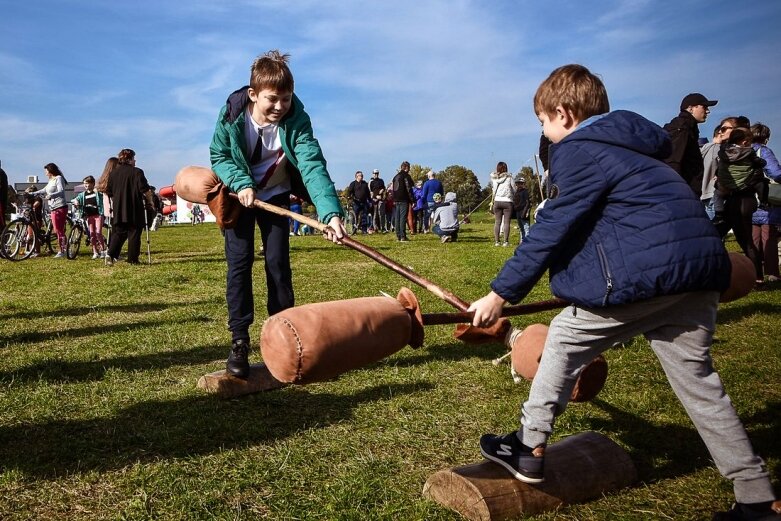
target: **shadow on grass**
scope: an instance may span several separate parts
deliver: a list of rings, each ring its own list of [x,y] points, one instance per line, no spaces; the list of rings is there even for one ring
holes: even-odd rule
[[[168,319],[164,320],[134,322],[66,329],[59,330],[55,333],[51,332],[22,332],[5,336],[0,336],[0,346],[23,342],[35,343],[50,340],[54,337],[63,338],[78,338],[114,332],[127,332],[149,328],[163,325],[168,326],[199,322],[204,323],[211,322],[215,319],[203,316],[196,316],[188,318],[173,320]]]
[[[226,261],[224,255],[203,255],[198,257],[180,258],[173,258],[161,260],[160,261],[161,264],[177,264],[192,263],[196,264],[207,263],[225,263]]]
[[[79,306],[59,308],[55,311],[43,309],[21,311],[13,313],[0,315],[1,319],[27,319],[46,318],[56,313],[57,318],[66,317],[80,317],[93,312],[106,313],[139,313],[161,311],[172,308],[181,307],[190,307],[194,304],[190,302],[175,302],[171,303],[165,302],[150,302],[146,303],[108,304],[83,305]],[[199,300],[199,304],[224,302],[224,299]]]
[[[720,308],[717,317],[717,324],[726,324],[738,321],[748,316],[760,314],[772,317],[772,316],[781,317],[781,309],[776,304],[765,302],[745,302],[739,305],[734,305],[728,308]]]
[[[267,392],[240,400],[224,401],[208,396],[199,396],[177,401],[151,401],[139,403],[123,410],[113,417],[84,420],[58,420],[40,424],[7,426],[0,427],[0,471],[15,469],[35,478],[54,478],[67,474],[118,469],[133,463],[194,456],[278,441],[305,430],[349,420],[354,409],[363,403],[384,400],[400,395],[429,391],[433,386],[425,381],[412,384],[385,385],[369,388],[349,396],[327,393],[314,393],[298,386]]]
[[[157,352],[152,354],[136,356],[125,356],[89,361],[73,361],[47,360],[15,370],[0,372],[0,382],[11,382],[15,384],[43,380],[51,382],[72,382],[95,381],[103,379],[106,372],[112,369],[120,369],[126,371],[147,370],[201,364],[216,360],[227,356],[228,344],[219,346],[195,347],[185,350]]]
[[[453,341],[453,343],[430,346],[426,346],[420,349],[414,351],[405,349],[405,357],[379,363],[386,363],[393,366],[404,367],[409,367],[424,364],[435,361],[457,361],[469,358],[476,357],[485,360],[492,360],[508,351],[506,348],[502,347],[501,342],[486,344],[469,344]],[[410,353],[416,353],[411,356]]]
[[[590,429],[599,432],[611,433],[621,440],[628,448],[629,454],[637,469],[639,480],[647,483],[673,478],[691,473],[701,468],[715,466],[703,442],[695,428],[666,424],[654,424],[639,416],[629,413],[597,398],[590,403],[610,414],[610,419],[590,419]],[[749,437],[756,451],[764,458],[781,458],[781,450],[777,442],[778,432],[781,432],[781,403],[770,403],[764,410],[745,420],[744,425],[749,433]]]
[[[144,304],[124,304],[110,305],[99,304],[57,309],[56,312],[57,317],[62,317],[81,316],[93,312],[142,312],[161,311],[174,306],[183,306],[188,304],[146,303]],[[28,319],[43,318],[51,316],[52,312],[47,310],[27,310],[1,316],[4,319]]]

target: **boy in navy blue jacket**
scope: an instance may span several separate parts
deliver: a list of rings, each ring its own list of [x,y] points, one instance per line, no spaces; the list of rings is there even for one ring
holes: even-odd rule
[[[549,198],[531,231],[491,284],[492,292],[472,304],[475,326],[489,326],[498,319],[505,302],[516,303],[526,296],[545,271],[549,268],[552,293],[573,303],[552,320],[538,371],[522,409],[521,430],[502,436],[487,434],[480,438],[481,453],[523,482],[538,483],[544,480],[544,450],[556,417],[564,411],[581,367],[608,348],[642,333],[648,339],[673,388],[688,413],[722,475],[732,480],[737,503],[724,519],[752,519],[766,515],[775,516],[774,491],[763,461],[757,456],[713,366],[710,353],[719,295],[729,284],[731,266],[722,242],[690,188],[676,172],[659,160],[669,155],[670,141],[666,131],[631,111],[610,111],[606,90],[600,79],[580,64],[557,68],[538,88],[533,104],[546,136],[551,140]]]

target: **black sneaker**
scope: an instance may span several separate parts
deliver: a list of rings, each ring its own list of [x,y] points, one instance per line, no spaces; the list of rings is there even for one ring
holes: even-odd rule
[[[734,503],[728,512],[716,512],[711,520],[715,521],[776,521],[781,520],[781,513],[774,509],[774,504],[770,502],[765,503],[755,504]]]
[[[242,339],[234,341],[226,363],[226,371],[233,376],[243,379],[248,379],[250,368],[248,357],[250,348],[248,340]]]
[[[485,434],[480,439],[480,446],[481,454],[486,458],[504,467],[518,480],[528,483],[540,483],[544,481],[543,469],[544,465],[544,449],[540,447],[533,449],[524,446],[518,438],[515,431],[504,436],[500,436],[492,434]]]

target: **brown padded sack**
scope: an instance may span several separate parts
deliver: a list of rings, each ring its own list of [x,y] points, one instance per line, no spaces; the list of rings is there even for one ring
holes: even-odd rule
[[[457,324],[454,331],[453,336],[456,339],[469,344],[476,344],[502,342],[512,325],[508,318],[502,317],[497,320],[492,326],[486,327],[477,327],[470,324]]]
[[[607,362],[603,356],[599,355],[585,366],[581,371],[571,394],[571,400],[575,402],[582,402],[589,401],[595,397],[601,390],[606,382],[608,371],[608,367]]]
[[[397,295],[397,299],[408,312],[411,318],[411,332],[409,345],[414,348],[420,348],[423,344],[424,336],[423,319],[418,300],[414,293],[408,288],[402,287]]]
[[[512,366],[517,373],[527,380],[532,380],[537,372],[549,329],[547,325],[541,324],[533,324],[528,326],[519,334],[514,337],[511,347],[511,360]]]
[[[204,204],[208,204],[208,194],[221,182],[212,170],[208,168],[197,166],[188,166],[183,168],[177,173],[174,184],[174,188],[177,194],[185,200],[193,203]]]
[[[235,197],[231,197],[229,189],[221,182],[207,195],[207,203],[210,209],[211,213],[215,216],[218,226],[223,229],[230,229],[235,227],[242,209],[241,205]]]
[[[528,380],[532,380],[536,374],[545,345],[549,328],[543,324],[533,324],[524,329],[521,333],[511,337],[511,352],[512,366],[516,372]],[[599,393],[606,383],[608,368],[605,358],[601,354],[584,366],[580,373],[570,396],[571,401],[576,402],[590,401]]]
[[[261,333],[261,350],[264,361],[274,378],[285,383],[304,384],[331,379],[349,370],[359,368],[380,360],[400,350],[409,343],[411,335],[411,318],[407,310],[395,299],[384,297],[369,297],[338,301],[310,304],[285,310],[270,317],[264,322]]]
[[[208,205],[212,214],[215,216],[218,226],[223,229],[229,229],[235,226],[242,208],[239,202],[229,195],[230,191],[219,179],[213,171],[205,167],[189,166],[179,170],[175,179],[174,188],[178,195],[190,202]]]
[[[729,288],[722,293],[719,300],[724,303],[733,301],[748,295],[752,290],[754,286],[756,273],[752,261],[746,256],[740,253],[732,252],[728,254],[731,262],[731,275]]]

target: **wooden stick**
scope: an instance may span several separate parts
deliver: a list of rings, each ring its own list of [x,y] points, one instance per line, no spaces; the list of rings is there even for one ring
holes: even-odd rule
[[[570,303],[561,299],[555,298],[553,299],[532,303],[503,307],[501,315],[503,317],[515,316],[529,314],[566,307]],[[460,311],[462,312],[438,313],[422,313],[423,325],[438,325],[462,323],[467,323],[471,322],[474,316],[473,312]]]
[[[470,304],[456,296],[449,291],[426,279],[418,274],[387,257],[376,250],[345,235],[340,239],[341,243],[363,254],[382,265],[429,291],[460,311],[465,312]],[[274,214],[285,216],[323,232],[331,229],[327,225],[311,218],[271,204],[255,199],[254,206]],[[237,197],[234,193],[230,196]]]

